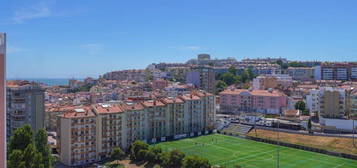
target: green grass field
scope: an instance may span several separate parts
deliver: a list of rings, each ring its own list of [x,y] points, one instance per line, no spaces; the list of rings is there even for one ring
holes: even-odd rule
[[[183,152],[187,155],[197,155],[208,159],[212,165],[220,165],[229,168],[233,167],[238,164],[244,168],[270,168],[277,167],[277,148],[279,148],[280,158],[279,160],[281,168],[357,168],[357,161],[353,160],[316,153],[292,148],[273,145],[229,136],[217,134],[212,134],[193,138],[189,138],[175,141],[165,142],[157,144],[165,151],[177,149]]]

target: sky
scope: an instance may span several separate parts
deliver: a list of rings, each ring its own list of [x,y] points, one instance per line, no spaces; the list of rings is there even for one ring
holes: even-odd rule
[[[348,61],[357,61],[357,0],[246,0],[110,0],[38,0],[6,0],[1,2],[0,17],[0,32],[7,32],[7,77],[12,78],[81,78],[89,76],[96,77],[108,71],[138,68],[145,68],[148,64],[163,62],[184,62],[195,57],[201,53],[208,53],[214,58],[221,58],[234,57],[239,60],[246,58],[269,57],[284,57],[291,60]]]

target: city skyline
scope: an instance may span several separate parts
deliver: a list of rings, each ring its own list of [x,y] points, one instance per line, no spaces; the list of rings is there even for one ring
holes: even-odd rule
[[[4,2],[5,9],[0,11],[0,24],[3,32],[7,33],[8,40],[7,55],[7,77],[12,78],[83,78],[87,76],[96,77],[106,72],[125,69],[144,68],[150,63],[167,62],[184,62],[195,57],[200,53],[206,53],[211,54],[212,58],[220,58],[233,57],[239,60],[246,58],[269,57],[282,57],[293,60],[346,61],[356,61],[357,50],[353,44],[357,44],[357,23],[355,18],[357,11],[353,9],[357,2],[353,1],[345,1],[341,4],[334,1],[301,1],[297,2],[269,1],[244,2],[240,1],[228,1],[224,3],[201,1],[192,1],[169,2],[162,1],[148,2],[123,2],[109,1],[105,4],[93,1],[84,3],[68,1],[43,0],[34,2],[18,1],[12,1]]]

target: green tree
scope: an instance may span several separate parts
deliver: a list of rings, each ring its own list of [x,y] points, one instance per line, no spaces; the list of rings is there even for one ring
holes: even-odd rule
[[[238,81],[238,80],[236,76],[230,73],[224,73],[221,78],[222,78],[222,79],[227,85],[231,85],[239,82]]]
[[[288,64],[290,68],[291,67],[305,67],[305,65],[300,62],[294,61],[293,61]]]
[[[183,166],[181,167],[186,168],[209,168],[212,166],[208,163],[210,162],[206,159],[196,156],[192,155],[194,156],[189,156],[185,157],[183,161]]]
[[[276,60],[276,64],[280,65],[281,67],[283,65],[283,61],[282,60],[278,60],[277,62]]]
[[[232,67],[229,67],[228,72],[234,75],[238,74],[237,73],[237,71],[235,67],[234,66],[230,66]]]
[[[152,154],[154,155],[153,162],[158,163],[160,162],[160,156],[162,152],[162,149],[160,147],[156,146],[150,148],[148,153],[151,153],[148,155]]]
[[[9,168],[26,168],[25,166],[25,162],[23,160],[23,154],[21,150],[13,150],[10,154],[8,159],[7,166]]]
[[[151,148],[146,152],[145,160],[146,158],[146,162],[147,161],[151,163],[155,163],[156,159],[156,155],[157,156],[153,151]]]
[[[308,130],[311,131],[312,125],[311,119],[309,119],[307,125]]]
[[[176,150],[172,150],[169,154],[169,167],[173,168],[177,168],[181,167],[183,159],[184,159],[185,155],[183,152]]]
[[[34,145],[33,144],[29,144],[24,151],[23,158],[24,163],[25,161],[25,167],[28,168],[43,168],[44,166],[41,153],[37,152],[37,151]]]
[[[169,152],[163,152],[161,153],[159,159],[160,157],[160,165],[165,168],[168,168],[169,166],[169,162],[170,164],[169,160],[170,162],[169,155],[170,155]]]
[[[23,151],[24,151],[29,144],[33,144],[34,143],[33,138],[33,133],[32,128],[28,125],[26,125],[22,127],[15,130],[13,135],[14,136],[10,137],[9,145],[9,149],[8,149],[10,153],[14,150],[17,149]]]
[[[222,91],[227,87],[227,85],[224,81],[220,80],[216,83],[217,93],[217,94]]]
[[[125,157],[125,153],[123,151],[120,147],[115,147],[112,152],[110,156],[111,159],[114,160],[121,160]]]
[[[137,160],[141,159],[139,157],[138,159],[139,151],[144,150],[148,150],[149,146],[148,144],[142,141],[136,141],[131,145],[130,152],[130,159],[133,160]]]
[[[149,150],[142,149],[140,150],[139,151],[136,156],[136,161],[142,161],[143,160],[148,161],[147,157],[146,159],[148,151]]]
[[[36,148],[38,152],[42,155],[44,167],[49,168],[53,167],[53,163],[54,159],[51,154],[51,150],[50,147],[47,142],[48,142],[48,138],[47,133],[44,129],[40,129],[36,134],[35,139]]]
[[[295,109],[297,110],[304,111],[306,107],[305,102],[303,101],[299,101],[295,103]]]

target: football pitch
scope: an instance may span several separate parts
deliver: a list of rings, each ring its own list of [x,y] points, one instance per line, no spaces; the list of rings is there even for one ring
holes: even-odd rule
[[[234,168],[236,164],[246,168],[276,168],[278,163],[277,158],[279,158],[279,167],[282,168],[357,168],[357,161],[328,155],[281,146],[248,140],[241,138],[234,137],[218,134],[212,134],[210,135],[184,139],[156,144],[161,147],[164,151],[168,151],[176,149],[181,151],[188,155],[197,155],[208,159],[212,165],[219,165],[228,168]],[[279,156],[277,155],[279,150]]]

